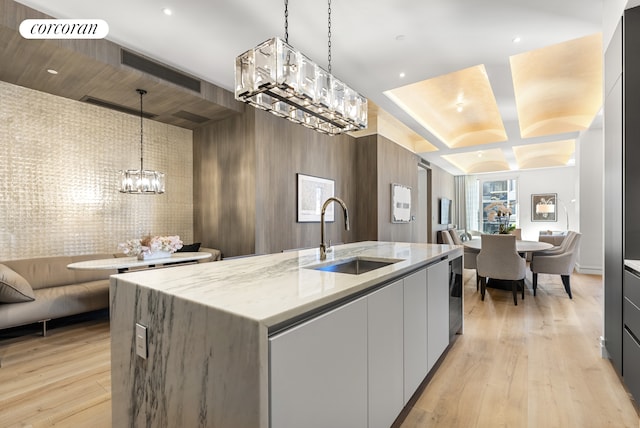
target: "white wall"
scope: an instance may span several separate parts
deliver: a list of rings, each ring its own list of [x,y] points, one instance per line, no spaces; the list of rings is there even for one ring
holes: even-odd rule
[[[567,227],[567,216],[564,208],[566,207],[571,230],[579,230],[579,219],[577,213],[579,202],[577,196],[578,173],[576,167],[560,167],[531,170],[515,171],[511,173],[482,174],[477,177],[482,181],[487,180],[498,180],[510,178],[516,178],[518,182],[518,205],[516,209],[518,217],[518,227],[522,229],[522,239],[527,240],[538,240],[539,231],[544,230],[564,231]],[[531,194],[556,193],[559,201],[559,208],[557,212],[556,221],[531,222]]]
[[[606,50],[610,42],[621,16],[623,15],[624,10],[639,6],[640,6],[640,0],[604,0],[603,5],[603,50]]]
[[[582,235],[576,268],[580,273],[595,274],[603,274],[603,214],[604,206],[603,179],[603,154],[604,146],[602,124],[597,124],[580,135],[576,142],[576,167],[549,168],[508,173],[484,174],[477,176],[481,180],[498,180],[516,177],[518,181],[518,225],[522,230],[522,237],[526,240],[537,240],[540,230],[567,230],[567,216],[570,230],[580,231]],[[557,193],[559,203],[556,222],[531,222],[531,195],[539,193]]]
[[[605,51],[609,44],[619,20],[622,15],[625,8],[632,7],[640,3],[640,0],[604,0],[603,5],[603,48]]]
[[[576,269],[581,273],[603,274],[604,246],[603,235],[604,237],[603,222],[604,205],[603,174],[603,152],[604,148],[603,129],[599,127],[588,130],[582,134],[576,147],[576,159],[579,166],[579,179],[580,187],[578,200],[580,201],[579,218],[582,236],[580,246],[580,251],[576,264]]]

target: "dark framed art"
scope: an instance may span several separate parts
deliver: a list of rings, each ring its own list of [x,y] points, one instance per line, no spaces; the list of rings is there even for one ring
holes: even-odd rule
[[[531,222],[557,222],[557,193],[548,193],[544,194],[531,194]]]

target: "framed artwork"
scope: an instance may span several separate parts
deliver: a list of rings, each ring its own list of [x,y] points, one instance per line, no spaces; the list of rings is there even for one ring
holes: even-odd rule
[[[545,194],[531,194],[531,222],[557,222],[557,193],[549,193]]]
[[[330,197],[334,197],[334,188],[335,184],[334,180],[297,173],[297,222],[320,222],[322,204]],[[330,204],[325,213],[325,222],[334,222],[334,204]]]
[[[391,193],[391,223],[406,223],[410,222],[411,214],[411,188],[400,184],[391,183],[392,190]]]

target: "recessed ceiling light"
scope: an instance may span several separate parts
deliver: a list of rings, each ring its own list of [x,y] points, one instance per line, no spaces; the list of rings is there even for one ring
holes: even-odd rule
[[[520,36],[516,36],[512,39],[513,43],[517,43],[521,42],[521,38]]]
[[[174,13],[173,12],[170,8],[166,7],[162,9],[162,11],[165,15],[170,16]]]
[[[54,69],[47,69],[47,72],[53,75],[57,75],[58,73],[58,71]]]
[[[405,77],[405,73],[404,72],[400,72],[399,76],[400,78],[404,78]]]

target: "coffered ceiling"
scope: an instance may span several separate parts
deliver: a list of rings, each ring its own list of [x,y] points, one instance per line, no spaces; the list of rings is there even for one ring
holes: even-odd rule
[[[603,0],[490,0],[476,1],[454,0],[332,0],[332,73],[372,100],[372,129],[421,154],[424,158],[454,174],[559,165],[566,156],[567,140],[575,141],[580,131],[591,124],[601,105],[601,31]],[[267,39],[284,34],[284,5],[282,0],[253,1],[249,0],[170,0],[160,3],[155,0],[114,0],[107,2],[88,2],[84,0],[20,0],[24,4],[56,18],[101,18],[110,24],[108,40],[213,85],[233,91],[233,61],[237,55]],[[314,0],[289,0],[289,42],[323,67],[327,64],[327,3]],[[2,71],[11,67],[11,73],[36,73],[37,64],[23,62],[20,53],[1,57]],[[195,101],[185,112],[208,118],[217,115]],[[79,78],[66,76],[63,61],[57,78],[72,82]],[[111,84],[115,94],[119,87],[117,78]],[[162,12],[167,6],[174,12],[170,17]],[[163,113],[173,116],[176,108],[169,108]],[[42,75],[42,85],[52,78]],[[62,58],[56,52],[50,60]],[[96,77],[105,72],[91,71]],[[552,150],[557,144],[560,155]]]
[[[507,137],[497,104],[484,65],[480,65],[407,85],[383,92],[401,108],[449,148],[469,147],[489,143],[506,141]]]

